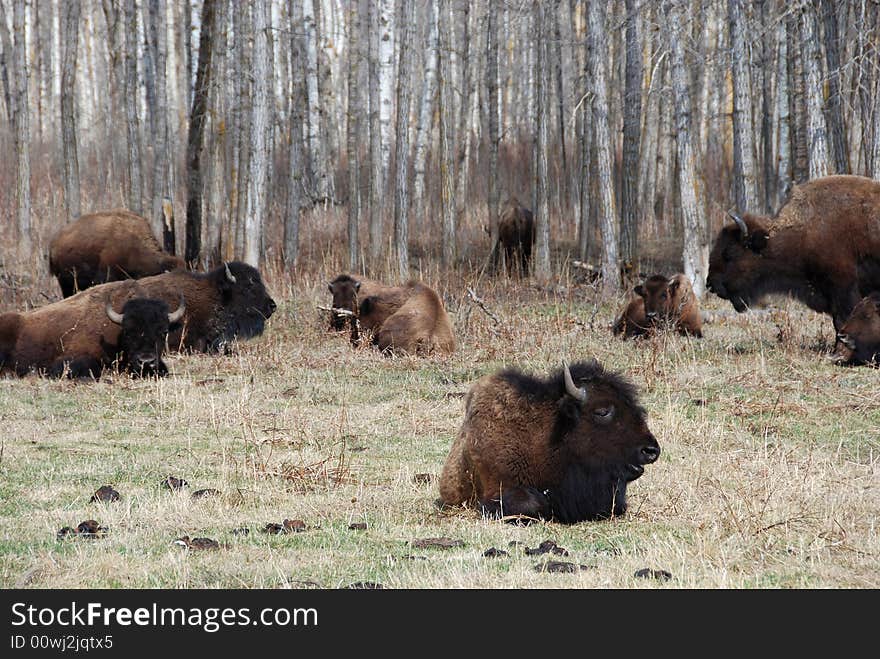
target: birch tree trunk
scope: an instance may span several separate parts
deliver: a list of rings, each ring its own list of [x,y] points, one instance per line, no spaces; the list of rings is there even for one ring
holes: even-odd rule
[[[31,233],[30,158],[28,83],[28,66],[25,39],[25,0],[14,0],[13,11],[14,51],[13,55],[15,71],[16,91],[15,115],[17,170],[17,204],[18,252],[20,257],[26,258],[31,256]]]
[[[284,258],[286,267],[296,267],[299,257],[300,217],[305,188],[305,166],[303,150],[303,116],[307,101],[304,86],[304,76],[305,64],[301,38],[298,29],[299,24],[297,8],[302,0],[289,0],[289,8],[291,20],[290,45],[291,61],[290,66],[291,92],[289,121],[290,143],[289,183],[288,188],[288,207],[284,227]]]
[[[774,36],[772,28],[768,21],[766,0],[759,0],[758,5],[760,11],[761,25],[761,67],[762,89],[762,108],[761,131],[763,186],[763,211],[771,214],[775,193],[775,182],[773,162],[772,115],[771,104],[771,81],[773,69],[770,52],[770,43]]]
[[[395,0],[371,0],[378,3],[379,38],[378,45],[379,98],[382,174],[381,178],[384,197],[390,164],[391,146],[392,101],[394,93],[394,68],[395,34],[394,16]]]
[[[137,105],[138,95],[138,81],[137,64],[138,40],[136,0],[125,0],[125,101],[128,144],[128,162],[129,184],[128,205],[130,210],[139,214],[143,214],[143,188],[140,141],[140,124]]]
[[[638,12],[635,0],[625,0],[626,22],[626,58],[625,81],[621,202],[621,259],[634,271],[639,259],[638,238],[639,231],[638,184],[638,175],[640,146],[642,91],[642,61],[641,46],[638,34]]]
[[[233,49],[235,53],[234,68],[235,122],[236,120],[234,163],[235,181],[234,185],[235,235],[236,254],[241,254],[244,247],[248,189],[248,174],[250,166],[251,122],[252,103],[251,82],[251,69],[253,34],[250,16],[250,8],[248,3],[233,1],[234,9],[233,17],[234,27]],[[298,0],[294,5],[295,12],[293,16],[294,25],[302,28],[302,0]],[[306,70],[302,67],[303,76]]]
[[[792,155],[791,146],[792,142],[791,129],[789,76],[787,70],[789,60],[787,30],[784,22],[780,22],[777,27],[777,75],[776,98],[778,121],[778,134],[776,184],[776,193],[775,202],[777,207],[781,206],[787,196],[792,183]]]
[[[696,154],[693,148],[691,132],[691,104],[687,81],[687,71],[685,63],[683,42],[686,37],[686,4],[677,2],[668,4],[666,8],[668,22],[666,28],[669,35],[671,51],[671,74],[675,111],[675,126],[679,173],[678,182],[684,233],[684,246],[683,250],[684,272],[692,283],[696,296],[701,299],[705,291],[705,281],[707,276],[709,247],[699,198],[701,190],[697,173]]]
[[[308,96],[307,128],[308,134],[308,147],[311,179],[318,199],[329,199],[329,189],[327,163],[324,140],[322,138],[322,111],[319,87],[318,35],[314,0],[304,0],[303,5],[303,24],[305,35],[306,88]]]
[[[412,78],[412,50],[414,14],[415,2],[400,2],[398,12],[398,19],[399,58],[398,62],[395,141],[396,139],[395,165],[396,169],[394,219],[398,275],[401,281],[406,281],[409,277],[408,232],[409,199],[408,180],[409,152],[409,119]]]
[[[424,83],[414,149],[413,214],[414,223],[421,222],[425,214],[425,172],[428,150],[428,144],[432,129],[437,97],[437,77],[439,26],[438,2],[432,2],[427,12],[428,28],[428,41],[425,52]],[[494,3],[490,3],[490,11]]]
[[[358,229],[360,209],[360,179],[358,145],[360,119],[362,111],[360,91],[358,87],[358,75],[360,56],[358,49],[359,14],[358,3],[352,2],[349,7],[348,32],[348,54],[349,59],[347,79],[348,90],[347,131],[347,141],[346,145],[349,177],[348,227],[348,268],[350,272],[356,272],[358,263]]]
[[[488,267],[491,272],[496,272],[499,259],[499,229],[498,220],[499,206],[498,175],[498,155],[500,138],[499,129],[498,40],[498,8],[496,2],[490,0],[487,10],[487,49],[486,53],[487,63],[486,76],[488,103],[487,117],[489,146],[489,166],[487,204],[490,239],[490,250]]]
[[[609,52],[607,38],[607,29],[604,3],[595,1],[590,3],[589,12],[589,30],[592,36],[592,88],[593,94],[592,117],[595,133],[597,159],[598,191],[596,206],[599,228],[602,240],[602,268],[603,292],[607,295],[615,294],[620,286],[620,264],[618,244],[618,230],[616,202],[614,194],[614,179],[612,169],[614,158],[612,147],[608,111],[607,75],[606,64]]]
[[[253,105],[251,139],[251,151],[243,261],[258,268],[262,251],[263,225],[266,214],[268,170],[270,158],[268,137],[269,123],[271,114],[270,103],[271,81],[269,75],[269,31],[271,24],[269,3],[260,3],[254,6],[253,25],[254,42],[253,61]]]
[[[840,54],[840,46],[838,33],[836,7],[837,3],[830,0],[817,0],[816,10],[823,12],[824,32],[825,58],[827,66],[827,82],[828,90],[825,111],[833,156],[834,172],[840,174],[850,174],[849,158],[844,120],[842,116],[840,74],[841,69]]]
[[[202,13],[198,63],[196,74],[196,84],[192,97],[192,107],[190,115],[187,149],[187,165],[188,195],[186,210],[185,261],[194,267],[201,258],[202,203],[204,191],[203,186],[201,162],[211,70],[211,64],[217,0],[204,0]]]
[[[62,85],[60,109],[61,113],[64,188],[68,219],[74,219],[80,215],[80,189],[77,138],[77,111],[76,74],[80,15],[81,9],[80,0],[69,0],[62,5],[64,39],[63,40]]]
[[[369,114],[370,152],[370,189],[369,212],[370,256],[371,266],[375,268],[383,251],[383,214],[385,189],[382,162],[382,136],[380,128],[380,98],[379,47],[380,33],[378,7],[376,2],[370,1],[368,5],[370,23],[368,32],[369,42]]]
[[[733,98],[733,146],[734,190],[735,204],[740,211],[756,211],[759,207],[758,184],[754,137],[755,133],[750,100],[751,96],[750,69],[746,50],[747,46],[743,0],[728,0],[731,47],[731,63]]]
[[[547,59],[546,12],[544,3],[540,1],[534,2],[534,46],[536,50],[534,79],[536,84],[534,93],[537,113],[537,119],[535,135],[535,164],[534,176],[535,204],[534,208],[535,232],[534,257],[532,263],[533,276],[540,285],[545,285],[549,282],[551,274],[549,244],[549,205],[547,185],[547,162],[548,130],[547,123],[548,93],[547,84],[549,80]]]
[[[469,2],[463,2],[462,9],[463,36],[460,57],[461,76],[459,82],[461,93],[458,118],[456,168],[457,181],[455,194],[456,206],[456,223],[458,227],[464,225],[464,214],[467,207],[467,203],[469,168],[469,147],[471,131],[469,120],[471,105],[471,61],[470,44],[471,40],[470,21],[471,15]]]
[[[582,132],[580,138],[580,160],[581,166],[579,183],[580,195],[580,218],[578,232],[578,253],[581,261],[587,262],[589,256],[593,229],[592,218],[595,205],[591,192],[591,179],[590,174],[592,163],[594,127],[591,92],[588,82],[591,78],[590,70],[592,66],[593,54],[592,34],[588,26],[585,35],[582,60],[583,66],[583,85],[581,91]]]
[[[449,0],[439,0],[440,31],[441,39],[439,59],[440,77],[439,86],[440,100],[439,104],[440,120],[440,154],[441,218],[442,227],[441,234],[441,267],[448,269],[454,264],[457,252],[455,234],[455,209],[453,197],[454,175],[454,152],[451,131],[451,124],[454,113],[454,107],[451,74],[450,28],[449,21]]]
[[[812,7],[808,5],[803,8],[801,15],[801,41],[803,53],[804,68],[806,72],[805,92],[807,108],[807,137],[810,180],[829,174],[829,154],[826,123],[823,113],[823,96],[822,65],[819,47],[819,38],[816,13]]]
[[[165,0],[149,0],[150,39],[155,45],[156,64],[155,71],[155,98],[156,106],[151,110],[156,127],[153,169],[153,194],[150,221],[155,236],[163,236],[173,232],[173,228],[165,226],[164,200],[172,198],[171,183],[171,164],[173,157],[169,148],[169,136],[167,90],[167,33]],[[165,244],[165,250],[175,253],[174,245]]]
[[[16,73],[12,40],[6,18],[6,8],[0,3],[0,41],[0,76],[2,80],[6,112],[14,140],[16,135],[15,120],[15,97],[17,93],[15,74]]]

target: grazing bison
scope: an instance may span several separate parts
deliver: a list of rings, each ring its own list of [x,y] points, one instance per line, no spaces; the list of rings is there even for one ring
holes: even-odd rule
[[[64,297],[69,297],[78,291],[102,283],[127,279],[136,279],[184,267],[184,261],[179,257],[168,254],[161,249],[146,219],[127,210],[118,209],[109,211],[84,215],[61,229],[52,239],[49,250],[49,265],[51,274],[57,278]]]
[[[817,312],[830,314],[838,331],[861,298],[880,287],[880,182],[860,176],[837,175],[819,178],[795,187],[788,200],[773,218],[746,214],[742,217],[732,214],[734,225],[723,227],[717,236],[710,257],[707,288],[730,302],[741,313],[767,293],[788,293]]]
[[[499,215],[499,244],[504,249],[507,268],[510,275],[516,267],[521,276],[527,274],[533,245],[535,237],[535,227],[533,213],[522,205],[515,197],[511,197],[505,204]]]
[[[865,364],[876,365],[880,364],[880,292],[875,292],[861,299],[838,333],[836,349],[831,358],[836,362],[843,365],[854,365]]]
[[[511,369],[479,379],[466,396],[464,421],[447,457],[440,479],[440,502],[445,505],[476,504],[487,516],[523,516],[556,520],[565,523],[608,518],[625,514],[627,484],[643,475],[645,465],[655,462],[660,454],[660,446],[647,427],[645,410],[639,405],[633,385],[594,361],[565,365],[545,380]]]
[[[180,297],[178,308],[172,313],[164,301],[139,297],[125,298],[131,291],[120,290],[111,298],[110,292],[93,287],[87,291],[33,311],[21,313],[3,313],[0,319],[0,372],[21,375],[36,371],[56,378],[66,373],[70,377],[99,377],[104,369],[115,362],[119,368],[132,374],[164,376],[168,371],[162,357],[169,329],[181,320],[186,310],[184,298]],[[123,302],[121,313],[114,310],[114,305]]]

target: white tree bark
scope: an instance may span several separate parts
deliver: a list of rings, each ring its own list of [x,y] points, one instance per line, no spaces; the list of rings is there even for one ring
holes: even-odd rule
[[[667,4],[667,28],[671,50],[671,74],[675,111],[675,128],[679,170],[678,182],[684,233],[683,257],[685,274],[692,283],[697,298],[703,297],[708,267],[708,257],[709,251],[699,194],[696,160],[697,154],[693,148],[691,132],[691,105],[684,54],[684,41],[687,37],[685,1]]]
[[[31,227],[30,164],[30,142],[28,90],[28,72],[27,51],[25,45],[25,0],[14,0],[13,11],[14,51],[13,55],[16,84],[15,123],[16,133],[18,224],[18,244],[19,256],[27,258],[31,255]]]
[[[759,211],[758,176],[755,152],[755,128],[752,114],[750,69],[746,50],[747,46],[743,0],[728,0],[732,58],[733,106],[734,179],[735,201],[740,211]]]
[[[251,153],[245,229],[244,262],[258,268],[262,254],[263,225],[266,214],[268,170],[270,160],[268,134],[271,113],[270,102],[271,86],[269,76],[269,48],[270,10],[268,2],[254,5],[253,22],[254,45],[253,58],[253,103],[251,139]]]
[[[788,65],[787,36],[785,22],[780,22],[777,28],[777,68],[776,107],[778,132],[777,149],[777,166],[776,170],[777,184],[776,189],[777,193],[776,202],[777,207],[781,205],[788,193],[792,180],[790,110],[790,98],[787,69]]]
[[[807,5],[803,9],[801,15],[801,41],[806,72],[807,136],[809,167],[809,178],[813,179],[827,175],[830,171],[829,162],[830,161],[827,130],[823,109],[823,76],[822,62],[819,44],[819,34],[816,22],[816,15],[811,6]]]
[[[414,17],[414,2],[400,2],[398,17],[399,36],[399,52],[395,141],[396,139],[395,162],[395,192],[394,219],[398,277],[405,282],[409,277],[408,233],[409,200],[408,187],[409,143],[408,135],[412,74],[412,41]]]
[[[391,150],[391,135],[392,109],[394,90],[394,55],[395,49],[394,0],[375,0],[378,4],[379,33],[378,56],[379,60],[380,112],[379,120],[380,125],[382,163],[382,175],[383,187],[388,178]]]
[[[166,4],[165,0],[149,0],[150,38],[155,41],[156,65],[155,69],[156,107],[151,110],[156,126],[156,141],[154,147],[153,178],[153,194],[150,221],[155,236],[160,237],[166,232],[165,217],[163,210],[164,199],[172,197],[171,186],[171,164],[173,157],[169,150],[167,87],[166,83],[167,49]]]
[[[125,34],[125,99],[126,121],[128,141],[128,166],[129,180],[128,203],[129,210],[139,214],[143,212],[143,191],[140,140],[140,122],[137,105],[138,97],[138,87],[137,58],[138,49],[136,0],[125,0],[125,16],[124,20]]]
[[[291,89],[289,127],[291,144],[289,170],[288,208],[284,228],[284,260],[287,267],[294,267],[297,263],[299,255],[300,215],[305,191],[304,187],[303,118],[307,100],[305,92],[303,71],[305,67],[302,38],[298,31],[300,14],[297,8],[301,6],[300,0],[289,0],[289,7],[291,23],[290,42],[291,64],[290,63]]]
[[[77,110],[76,77],[78,45],[79,39],[80,0],[69,0],[63,6],[63,29],[65,34],[63,51],[61,102],[62,148],[64,164],[64,185],[68,219],[74,219],[80,215],[80,189],[77,138]]]
[[[305,37],[306,88],[308,99],[307,126],[308,135],[309,159],[312,181],[318,198],[328,199],[330,193],[329,184],[329,176],[324,141],[322,137],[322,109],[319,84],[318,35],[314,4],[314,0],[303,0],[303,26]]]
[[[534,174],[535,204],[534,208],[535,230],[534,258],[532,266],[532,273],[538,283],[544,285],[548,284],[551,275],[549,245],[549,205],[547,179],[548,120],[549,98],[548,84],[550,80],[547,52],[547,19],[545,6],[540,2],[534,4],[534,32],[532,36],[535,53],[535,69],[534,77],[536,81],[535,96],[537,116],[534,160],[536,164]]]
[[[356,272],[358,261],[358,229],[360,209],[360,170],[358,152],[359,129],[362,112],[361,96],[358,86],[358,78],[360,60],[358,7],[357,3],[352,3],[349,10],[348,31],[348,72],[347,81],[348,89],[347,132],[346,148],[349,174],[348,217],[348,266],[350,272]]]
[[[609,52],[607,38],[607,29],[604,3],[591,1],[589,11],[590,32],[593,40],[593,90],[592,118],[595,131],[599,193],[596,199],[600,233],[602,240],[602,267],[603,289],[606,294],[615,294],[620,286],[618,226],[618,216],[614,191],[612,166],[614,161],[608,112],[607,74],[606,65]]]
[[[425,171],[428,149],[428,144],[432,129],[437,97],[437,80],[439,21],[438,2],[432,2],[427,12],[428,28],[428,41],[425,52],[424,81],[414,151],[413,216],[415,222],[421,222],[425,212]]]

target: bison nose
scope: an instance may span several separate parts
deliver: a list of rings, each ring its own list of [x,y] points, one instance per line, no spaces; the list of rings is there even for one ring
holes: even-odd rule
[[[658,459],[661,452],[659,445],[654,444],[645,446],[641,450],[642,458],[646,464],[655,462]]]
[[[272,300],[270,298],[269,303],[269,307],[270,313],[274,313],[277,307],[276,303]]]

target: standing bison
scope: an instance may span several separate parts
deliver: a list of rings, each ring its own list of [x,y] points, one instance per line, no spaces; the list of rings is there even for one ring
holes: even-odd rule
[[[742,217],[732,214],[734,224],[723,228],[716,238],[710,257],[707,289],[730,301],[738,312],[743,312],[754,302],[771,293],[788,293],[817,312],[830,314],[838,331],[861,298],[880,287],[880,182],[860,176],[836,175],[815,179],[794,188],[789,199],[774,218],[747,214]]]
[[[143,376],[165,376],[168,371],[162,359],[168,333],[182,318],[186,310],[184,298],[180,297],[177,309],[172,312],[164,301],[139,297],[126,297],[132,292],[120,289],[113,295],[99,287],[29,312],[19,313],[11,312],[0,315],[0,372],[21,375],[36,372],[56,377],[66,374],[70,377],[99,377],[105,369],[115,363],[121,371]],[[121,305],[121,312],[114,311],[114,305]]]
[[[874,292],[861,300],[838,332],[836,349],[832,357],[835,362],[844,365],[857,365],[861,364],[880,365],[880,292]]]
[[[184,267],[184,261],[179,257],[168,254],[161,249],[146,219],[127,210],[119,209],[84,215],[61,229],[51,240],[49,250],[49,265],[51,274],[57,278],[64,297],[69,297],[78,291],[102,283],[127,279],[136,279]]]
[[[631,300],[613,327],[613,333],[628,338],[650,334],[656,329],[669,327],[686,336],[702,337],[702,321],[699,303],[689,279],[681,272],[669,278],[662,275],[653,275],[633,289],[638,296]]]
[[[565,365],[545,380],[511,369],[479,379],[471,388],[465,401],[465,419],[447,457],[440,479],[440,502],[446,505],[477,505],[487,517],[518,516],[551,519],[566,523],[609,518],[625,514],[627,484],[643,475],[645,465],[655,462],[660,454],[660,446],[647,427],[645,410],[638,403],[634,385],[593,361]]]
[[[522,205],[515,197],[511,197],[505,204],[499,215],[499,243],[505,254],[506,266],[509,274],[517,271],[524,276],[528,273],[529,263],[531,258],[532,248],[535,238],[535,227],[533,213]]]
[[[387,354],[402,353],[425,355],[435,352],[452,353],[457,347],[449,317],[437,293],[420,282],[412,281],[403,286],[388,286],[376,281],[341,274],[327,285],[333,296],[331,315],[331,328],[339,330],[344,327],[345,318],[349,318],[351,323],[351,341],[355,346],[361,342],[359,330],[365,330],[372,335],[372,342]]]

